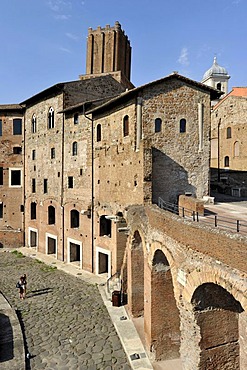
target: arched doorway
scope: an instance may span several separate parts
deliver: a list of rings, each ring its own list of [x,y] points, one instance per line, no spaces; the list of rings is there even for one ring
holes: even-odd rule
[[[142,239],[138,231],[135,231],[133,237],[131,245],[131,250],[129,251],[128,262],[128,270],[127,274],[128,282],[128,306],[131,313],[134,317],[138,317],[143,315],[144,309],[144,256]]]
[[[152,352],[154,352],[156,360],[178,359],[180,357],[179,353],[180,343],[180,322],[179,313],[174,295],[173,284],[170,266],[166,257],[162,251],[158,249],[155,253],[152,261],[151,282],[151,305],[150,309],[151,315],[151,335],[150,348]]]
[[[198,365],[197,369],[218,370],[226,369],[233,370],[243,369],[247,367],[240,365],[240,344],[239,337],[240,327],[239,329],[240,316],[244,314],[242,306],[227,290],[216,284],[212,283],[204,283],[197,288],[193,294],[191,302],[193,306],[195,321],[200,330],[197,332],[196,343],[199,343],[199,358],[195,361]],[[243,358],[241,361],[242,364],[247,361]],[[245,330],[246,332],[246,323]]]

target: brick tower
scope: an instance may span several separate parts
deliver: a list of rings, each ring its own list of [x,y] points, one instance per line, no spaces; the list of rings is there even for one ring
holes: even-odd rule
[[[133,86],[130,81],[131,63],[131,47],[128,38],[123,31],[119,22],[115,22],[114,28],[108,25],[104,28],[99,27],[95,30],[89,27],[88,33],[87,48],[86,71],[86,75],[80,76],[81,80],[89,77],[93,77],[104,74],[110,74],[127,88],[132,88]]]

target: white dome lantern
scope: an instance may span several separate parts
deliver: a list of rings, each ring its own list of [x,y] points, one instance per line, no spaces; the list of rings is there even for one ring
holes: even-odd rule
[[[213,65],[204,73],[203,78],[201,82],[207,85],[208,86],[215,88],[224,92],[223,96],[228,93],[228,81],[230,77],[227,72],[226,68],[220,66],[217,62],[217,58],[215,56],[214,58]]]

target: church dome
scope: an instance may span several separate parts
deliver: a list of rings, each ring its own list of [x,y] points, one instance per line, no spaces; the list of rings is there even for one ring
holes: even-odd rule
[[[205,80],[211,77],[216,76],[228,76],[228,74],[227,70],[223,67],[219,66],[219,63],[218,65],[217,60],[215,56],[214,59],[212,67],[209,69],[204,73],[203,80]]]

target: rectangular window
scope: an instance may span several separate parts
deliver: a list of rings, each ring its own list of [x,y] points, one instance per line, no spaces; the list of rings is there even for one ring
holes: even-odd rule
[[[35,202],[32,202],[31,205],[31,217],[32,221],[34,219],[36,219],[36,206],[37,206]]]
[[[32,179],[32,193],[35,193],[36,191],[36,179]]]
[[[12,170],[14,169],[10,170],[10,186],[21,186],[21,170],[16,170],[18,169],[14,170]]]
[[[73,176],[69,176],[68,179],[68,188],[73,188],[73,184],[74,186],[73,181]]]
[[[3,185],[3,167],[0,167],[0,185]]]
[[[22,135],[22,119],[13,119],[13,135]]]
[[[48,179],[44,179],[44,193],[48,193]]]
[[[2,136],[2,120],[0,118],[0,136]]]
[[[34,150],[32,150],[32,160],[35,160],[36,158],[36,151]]]
[[[22,152],[22,148],[20,147],[13,147],[13,154],[21,154]]]
[[[55,157],[55,148],[51,148],[51,159],[54,159]]]
[[[4,218],[3,217],[3,203],[0,203],[0,219]]]

